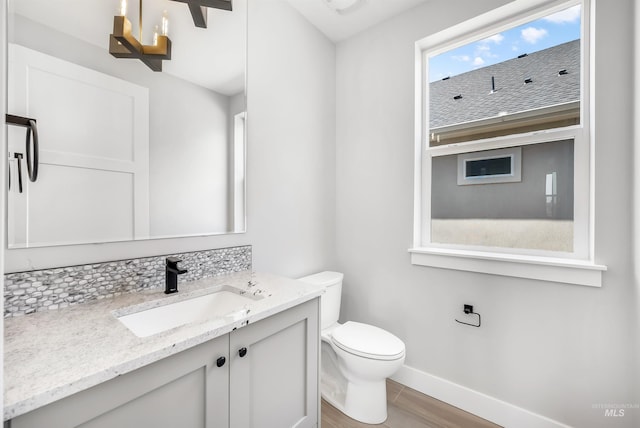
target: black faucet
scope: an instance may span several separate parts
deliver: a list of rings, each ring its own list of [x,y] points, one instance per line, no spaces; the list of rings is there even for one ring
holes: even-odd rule
[[[177,277],[179,274],[183,274],[187,272],[187,269],[179,269],[177,265],[181,260],[175,257],[166,257],[166,277],[165,294],[169,294],[178,292]]]

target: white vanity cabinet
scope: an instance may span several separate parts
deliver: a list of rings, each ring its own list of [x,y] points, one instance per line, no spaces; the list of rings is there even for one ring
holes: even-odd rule
[[[241,428],[317,427],[319,422],[319,323],[319,298],[231,333],[229,337],[230,343],[230,427]]]
[[[182,428],[317,427],[319,423],[319,323],[319,297],[199,345],[15,418],[10,423],[10,428],[67,428],[72,427],[95,428],[139,428],[143,427],[166,428]]]

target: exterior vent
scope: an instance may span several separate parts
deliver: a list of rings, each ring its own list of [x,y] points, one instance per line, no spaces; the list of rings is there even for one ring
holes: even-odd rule
[[[525,53],[523,54],[522,54],[517,57],[518,59],[527,57],[528,55],[529,54]]]
[[[463,98],[461,94],[457,95],[452,98],[455,100],[459,100]]]
[[[445,77],[441,79],[443,81],[451,79],[450,78],[450,76],[446,76],[448,77]]]

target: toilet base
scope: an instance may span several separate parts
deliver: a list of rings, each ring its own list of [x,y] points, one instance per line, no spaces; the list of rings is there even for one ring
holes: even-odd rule
[[[362,384],[348,383],[347,390],[345,408],[345,413],[352,418],[364,423],[371,424],[379,424],[384,422],[387,418],[386,378],[382,380],[374,383]]]
[[[321,394],[322,398],[334,407],[349,417],[360,422],[368,424],[379,424],[385,422],[387,418],[387,409],[386,378],[380,382],[361,384],[360,385],[348,382],[342,387],[336,388],[336,383],[342,383],[330,378],[324,373],[321,380]]]

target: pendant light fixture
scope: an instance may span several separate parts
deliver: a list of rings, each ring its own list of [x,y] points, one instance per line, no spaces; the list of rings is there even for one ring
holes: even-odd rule
[[[143,0],[139,0],[139,39],[133,35],[131,22],[126,18],[127,0],[121,0],[120,7],[120,14],[114,17],[113,32],[110,36],[109,49],[110,54],[117,58],[134,58],[139,59],[153,71],[162,71],[162,60],[171,60],[171,41],[168,37],[168,16],[166,10],[163,14],[161,30],[156,25],[152,45],[142,45],[142,4]],[[207,8],[213,8],[230,11],[232,10],[232,0],[172,0],[178,2],[187,3],[195,25],[201,28],[207,28]]]
[[[160,34],[157,25],[154,32],[153,45],[142,45],[142,0],[139,1],[139,40],[132,33],[132,26],[130,21],[126,18],[127,0],[121,0],[120,15],[114,17],[114,23],[113,32],[110,36],[109,49],[110,54],[117,58],[135,58],[139,59],[153,71],[162,71],[162,60],[171,60],[171,41],[168,37],[168,14],[164,12],[162,18],[162,29]]]

